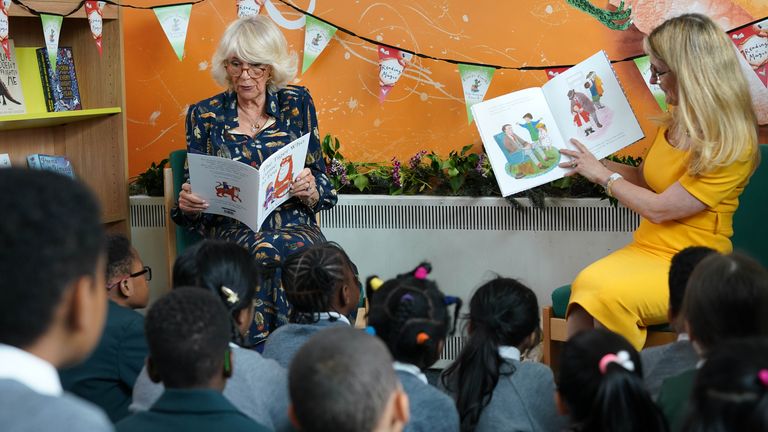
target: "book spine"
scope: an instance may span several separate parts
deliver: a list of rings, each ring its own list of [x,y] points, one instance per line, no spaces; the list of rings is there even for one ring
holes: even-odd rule
[[[40,164],[39,155],[37,154],[31,154],[27,156],[27,161],[29,168],[34,169],[42,169]]]
[[[50,80],[49,75],[50,68],[49,59],[45,48],[41,48],[36,50],[40,75],[47,109],[48,112],[54,112],[54,102],[53,91]]]
[[[71,47],[61,47],[59,50],[59,59],[56,66],[56,80],[59,85],[58,92],[55,96],[59,103],[58,110],[77,110],[82,109],[77,79],[75,71],[75,64]]]

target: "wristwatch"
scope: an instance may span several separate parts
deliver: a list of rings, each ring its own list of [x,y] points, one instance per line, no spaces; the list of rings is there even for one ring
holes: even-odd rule
[[[609,197],[613,197],[612,190],[611,190],[613,183],[619,179],[623,179],[623,177],[620,173],[616,172],[613,172],[608,178],[604,186],[605,191],[606,193]]]

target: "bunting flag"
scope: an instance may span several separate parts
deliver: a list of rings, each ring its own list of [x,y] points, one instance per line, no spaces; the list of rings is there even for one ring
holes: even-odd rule
[[[157,7],[152,8],[180,62],[183,58],[185,42],[188,28],[192,4],[182,4],[176,5]]]
[[[11,0],[0,0],[0,44],[2,47],[7,59],[10,60],[9,28],[9,21],[8,10],[11,5]]]
[[[382,103],[401,76],[406,67],[412,58],[413,54],[394,48],[378,45],[379,65],[379,82],[380,86],[379,101]]]
[[[760,81],[768,88],[768,19],[767,19],[753,25],[734,31],[729,32],[731,39],[749,64],[757,75]]]
[[[306,71],[326,47],[337,30],[337,28],[316,19],[308,15],[306,17],[305,34],[303,58],[302,71],[303,75]]]
[[[46,45],[46,48],[50,63],[54,68],[57,63],[58,47],[63,16],[59,15],[42,14],[41,12],[40,17],[42,22],[44,37]]]
[[[656,101],[662,110],[663,111],[668,111],[665,94],[658,85],[650,83],[651,76],[650,61],[648,55],[633,60],[643,78],[646,85]]]
[[[93,38],[97,46],[100,56],[102,55],[102,42],[103,20],[103,8],[106,3],[103,1],[85,1],[85,8]]]
[[[247,16],[251,16],[258,15],[261,9],[264,4],[265,0],[236,0],[237,4],[237,14],[238,18],[242,18]]]
[[[476,103],[482,102],[490,85],[495,69],[490,67],[476,65],[460,64],[458,66],[463,89],[467,114],[470,125],[473,119],[471,108]]]

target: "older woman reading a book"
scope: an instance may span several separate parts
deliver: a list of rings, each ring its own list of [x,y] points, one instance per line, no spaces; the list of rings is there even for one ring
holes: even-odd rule
[[[576,139],[571,140],[576,149],[560,151],[572,159],[560,166],[572,169],[568,175],[579,174],[605,187],[607,193],[641,215],[641,221],[632,243],[585,268],[573,282],[567,317],[568,335],[600,325],[623,335],[638,349],[644,345],[647,327],[666,322],[668,299],[667,280],[671,256],[690,245],[708,246],[722,252],[731,251],[732,218],[738,206],[738,199],[758,162],[756,121],[747,84],[739,65],[737,54],[725,32],[710,19],[700,14],[687,14],[665,21],[645,39],[645,50],[650,56],[652,72],[651,83],[659,85],[666,95],[667,103],[672,106],[642,164],[637,168],[606,161],[599,161]]]
[[[277,150],[309,132],[310,138],[305,169],[291,182],[290,191],[292,198],[281,205],[268,216],[257,233],[232,218],[201,213],[209,206],[201,197],[193,192],[189,183],[183,184],[177,207],[171,213],[175,222],[206,237],[234,242],[244,246],[262,266],[263,281],[257,294],[255,317],[250,333],[251,343],[262,342],[273,329],[286,322],[289,306],[280,282],[280,264],[285,256],[325,239],[316,222],[315,213],[333,207],[337,200],[336,192],[326,174],[320,146],[315,108],[307,88],[286,84],[295,77],[297,61],[295,54],[288,52],[286,40],[278,28],[264,15],[238,19],[227,28],[213,57],[212,72],[215,80],[228,90],[190,106],[187,116],[186,129],[188,152],[229,158],[258,168],[263,161]]]

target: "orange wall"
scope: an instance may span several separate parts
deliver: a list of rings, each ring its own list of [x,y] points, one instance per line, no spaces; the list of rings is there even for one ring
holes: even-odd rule
[[[433,56],[471,62],[513,66],[573,64],[604,48],[612,60],[639,54],[642,35],[637,29],[623,32],[611,31],[588,15],[569,6],[564,0],[517,0],[513,2],[494,2],[494,8],[484,8],[465,0],[405,0],[387,2],[367,0],[316,0],[314,14],[363,36]],[[468,125],[458,70],[455,64],[417,58],[382,104],[378,102],[378,72],[375,46],[337,31],[336,37],[297,83],[309,87],[317,106],[321,136],[329,132],[340,139],[345,156],[353,160],[384,161],[396,156],[406,159],[422,148],[444,154],[469,143],[481,144],[475,125]],[[183,62],[177,59],[152,11],[123,8],[127,100],[129,172],[133,177],[153,162],[168,156],[169,151],[185,147],[184,125],[186,106],[221,91],[210,77],[210,60],[217,43],[227,24],[236,18],[235,0],[208,0],[193,7]],[[654,126],[647,117],[660,113],[632,62],[618,64],[616,69],[647,137],[653,136]],[[486,98],[545,83],[544,71],[497,70]],[[757,17],[768,15],[768,4],[762,0],[709,0],[715,13],[734,14],[721,8],[722,3],[732,3],[738,14]],[[282,28],[292,49],[302,55],[304,27],[294,30]],[[302,16],[275,0],[271,0],[278,13],[291,21]],[[654,6],[652,0],[629,0],[639,13]],[[640,155],[649,143],[646,139],[626,151]],[[311,0],[294,0],[296,5],[306,10]],[[158,5],[160,0],[132,2],[138,5]],[[709,3],[701,0],[674,0],[678,3]],[[605,6],[605,1],[593,0],[594,4]]]

